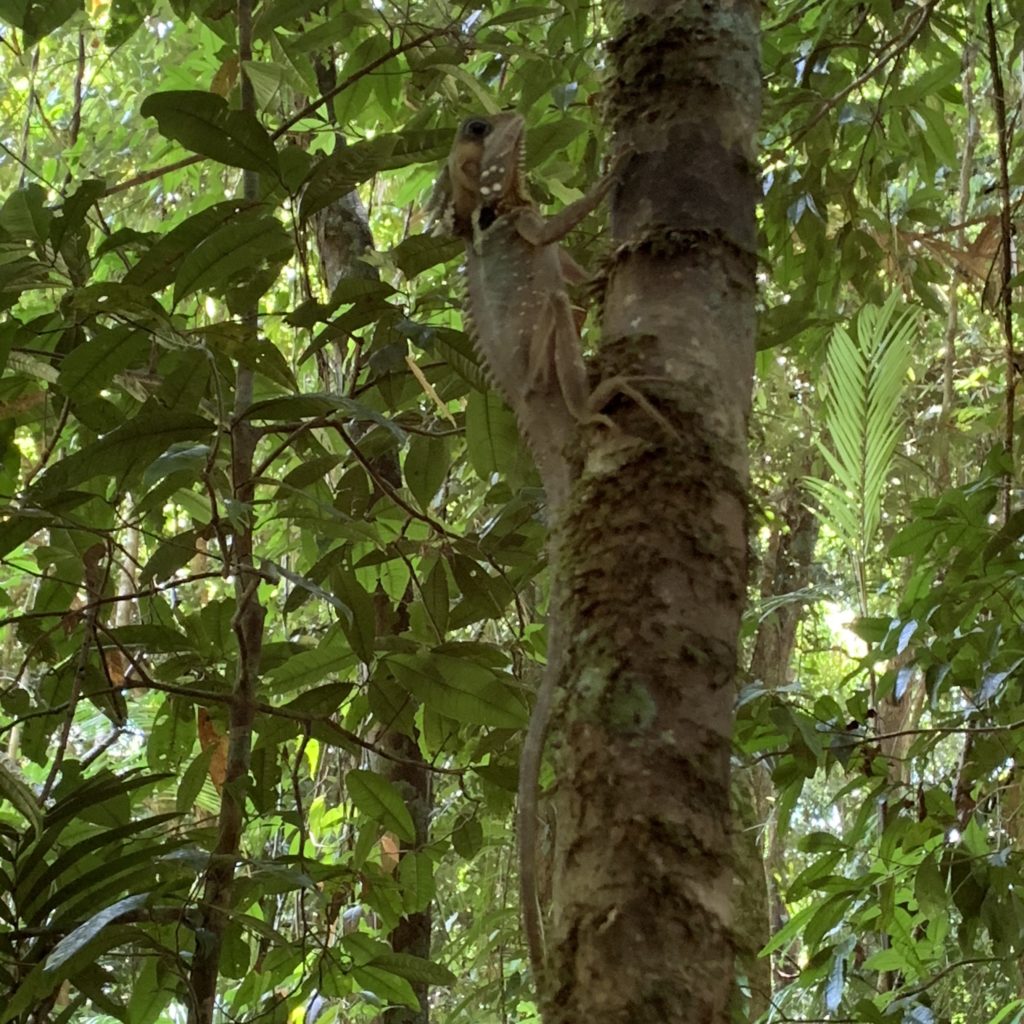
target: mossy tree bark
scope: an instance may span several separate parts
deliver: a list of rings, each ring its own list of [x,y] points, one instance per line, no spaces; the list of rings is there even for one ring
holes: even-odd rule
[[[619,32],[611,42],[608,111],[617,149],[629,152],[612,205],[613,254],[605,292],[602,347],[597,361],[605,386],[602,412],[617,424],[593,423],[583,437],[584,470],[555,535],[554,633],[567,639],[551,731],[557,778],[552,908],[543,1000],[547,1024],[652,1021],[675,1024],[725,1024],[733,982],[729,805],[731,727],[738,633],[746,583],[746,433],[754,355],[756,132],[759,113],[758,6],[753,0],[726,2],[628,0]]]

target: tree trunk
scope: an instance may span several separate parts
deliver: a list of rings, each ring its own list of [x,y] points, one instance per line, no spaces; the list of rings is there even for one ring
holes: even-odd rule
[[[557,774],[552,923],[543,1003],[547,1022],[725,1024],[733,982],[729,800],[731,724],[738,631],[746,584],[746,431],[754,353],[756,130],[759,111],[757,3],[629,0],[620,32],[610,45],[609,113],[618,150],[627,152],[612,210],[614,254],[607,283],[599,367],[606,384],[595,392],[616,429],[594,422],[584,433],[584,471],[556,535],[553,631],[566,639],[552,732]]]
[[[759,957],[759,952],[785,921],[785,908],[776,878],[784,878],[784,851],[778,839],[774,810],[774,785],[766,762],[757,760],[747,765],[733,787],[737,834],[737,920],[738,957],[749,988],[746,1019],[757,1020],[770,1011],[772,992],[787,983],[783,973],[787,951],[778,951],[770,957]],[[806,504],[801,480],[811,469],[811,459],[805,456],[789,469],[790,478],[783,492],[768,498],[776,516],[761,564],[760,594],[763,604],[789,597],[761,619],[755,636],[748,675],[767,690],[775,690],[791,680],[793,654],[798,629],[808,605],[797,596],[811,584],[820,519]]]

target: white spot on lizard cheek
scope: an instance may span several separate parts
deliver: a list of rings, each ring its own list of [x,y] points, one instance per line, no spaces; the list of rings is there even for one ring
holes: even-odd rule
[[[630,323],[631,328],[635,329],[639,328],[642,322],[641,317],[635,317]]]

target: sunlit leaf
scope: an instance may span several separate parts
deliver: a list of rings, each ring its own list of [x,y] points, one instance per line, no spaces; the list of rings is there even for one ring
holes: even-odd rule
[[[140,111],[143,116],[156,118],[161,134],[200,154],[231,166],[246,168],[276,177],[279,172],[277,152],[268,134],[255,116],[248,112],[230,109],[224,98],[210,92],[197,90],[163,92],[152,94],[143,101]]]

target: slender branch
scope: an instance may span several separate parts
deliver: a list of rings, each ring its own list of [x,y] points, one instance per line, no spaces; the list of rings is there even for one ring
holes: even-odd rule
[[[70,146],[75,146],[80,136],[83,96],[83,88],[86,65],[85,33],[79,30],[77,44],[77,63],[72,92],[73,98],[72,114],[69,127],[69,140]]]
[[[462,539],[459,535],[449,530],[445,525],[408,503],[374,468],[359,449],[357,445],[340,422],[334,420],[332,424],[347,447],[374,482],[394,503],[411,517],[425,523],[443,536],[455,539]]]
[[[893,41],[884,49],[882,55],[867,69],[823,103],[819,109],[791,136],[791,142],[795,143],[809,132],[825,115],[839,104],[852,92],[864,85],[884,66],[898,56],[913,43],[926,24],[939,0],[928,0],[913,17],[914,19],[904,34]]]
[[[422,762],[409,760],[393,754],[339,725],[329,716],[297,711],[255,700],[253,707],[256,713],[304,724],[307,728],[316,725],[323,726],[341,739],[389,761],[418,768],[424,767]],[[230,707],[234,699],[234,695],[155,680],[131,651],[122,644],[109,628],[101,625],[100,630],[118,649],[131,665],[133,674],[139,678],[137,683],[126,683],[120,689],[129,689],[136,685],[188,699],[200,705],[212,704]],[[438,774],[462,777],[465,770],[458,768],[447,768],[428,765],[428,769]],[[35,717],[52,711],[48,710],[28,713]]]
[[[1004,447],[1008,459],[1012,466],[1014,446],[1014,425],[1017,367],[1014,347],[1013,298],[1012,280],[1014,276],[1015,231],[1012,215],[1006,101],[994,21],[993,4],[988,0],[985,11],[988,40],[988,55],[992,77],[994,115],[996,124],[999,171],[1000,218],[1002,258],[1001,263],[1001,284],[999,299],[1002,311],[1002,324],[1006,365]],[[1008,469],[1004,478],[1003,501],[1003,521],[1009,520],[1012,509],[1013,470]]]
[[[70,412],[70,399],[65,399],[54,428],[52,436],[45,446],[38,461],[28,472],[23,483],[23,488],[27,488],[36,475],[46,467],[59,441]]]
[[[21,138],[21,153],[18,159],[21,169],[18,187],[24,190],[26,183],[26,172],[28,168],[28,145],[31,127],[31,118],[33,106],[38,105],[36,93],[36,76],[38,71],[40,55],[40,50],[38,42],[33,50],[29,76],[29,87]]]
[[[109,604],[113,604],[125,601],[133,601],[139,598],[158,595],[181,586],[206,579],[223,579],[223,573],[210,571],[194,574],[180,579],[176,579],[166,584],[147,588],[134,593],[98,598],[73,610],[86,613],[93,609]],[[63,609],[28,612],[0,619],[0,628],[36,619],[49,618],[63,619],[68,613],[69,609]]]
[[[455,24],[450,24],[444,27],[433,29],[400,45],[393,47],[383,55],[357,70],[289,117],[270,135],[275,141],[284,135],[297,123],[316,112],[322,106],[369,74],[396,57],[433,39],[452,34],[455,30]]]
[[[354,72],[335,86],[288,118],[271,133],[271,138],[276,141],[288,132],[296,123],[312,114],[340,93],[349,88],[390,60],[435,38],[452,34],[456,29],[454,24],[429,31],[391,49],[380,57]],[[159,178],[168,173],[191,166],[206,159],[203,155],[195,154],[170,164],[141,173],[107,188],[103,196],[115,194]]]
[[[126,191],[145,183],[162,177],[167,174],[197,164],[206,158],[201,155],[194,154],[172,163],[140,173],[130,178],[108,187],[103,193],[104,197]]]
[[[940,487],[945,488],[950,485],[950,451],[953,429],[952,416],[954,401],[954,384],[959,305],[960,268],[954,265],[950,272],[950,281],[947,299],[947,319],[944,338],[943,389],[939,436],[938,479]],[[966,232],[962,225],[966,220],[970,202],[970,182],[973,169],[975,147],[978,139],[978,121],[974,108],[972,82],[975,64],[975,46],[969,42],[965,48],[961,80],[964,105],[967,116],[967,127],[962,146],[957,220],[961,226],[955,235],[957,249],[962,252],[966,246]]]
[[[237,670],[229,708],[229,740],[224,785],[222,789],[217,842],[205,873],[201,911],[206,940],[196,951],[189,978],[193,999],[188,1015],[189,1024],[213,1024],[224,936],[232,906],[235,871],[242,837],[253,731],[257,707],[256,693],[264,635],[265,611],[257,596],[261,577],[254,567],[254,508],[256,492],[254,457],[258,436],[246,414],[253,401],[254,372],[240,363],[235,374],[234,403],[230,440],[230,460],[233,498],[239,507],[247,510],[244,521],[234,529],[231,553],[236,583],[236,607],[231,623],[237,646]],[[254,88],[244,68],[252,59],[253,0],[237,0],[238,42],[242,110],[253,115],[256,109]],[[257,339],[257,305],[255,297],[240,319],[253,344]],[[254,201],[259,193],[259,173],[245,169],[242,178],[244,199]]]

